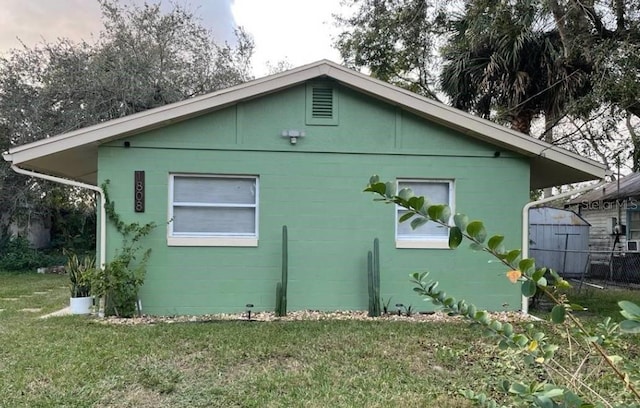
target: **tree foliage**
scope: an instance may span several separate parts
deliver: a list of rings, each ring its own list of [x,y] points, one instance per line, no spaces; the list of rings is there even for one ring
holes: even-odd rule
[[[556,118],[562,115],[567,104],[579,97],[587,94],[590,89],[588,74],[590,68],[576,61],[569,61],[562,58],[562,46],[557,31],[543,29],[545,22],[544,11],[536,0],[529,0],[512,3],[490,1],[467,4],[465,13],[451,19],[451,37],[447,45],[441,49],[444,63],[440,77],[441,88],[450,98],[455,107],[476,112],[488,118],[493,110],[498,119],[510,122],[512,128],[529,135],[532,120],[541,114],[547,118]]]
[[[241,29],[236,30],[237,45],[217,44],[195,15],[177,4],[167,13],[162,12],[159,5],[125,6],[114,0],[101,0],[103,28],[93,43],[60,39],[55,42],[12,50],[0,58],[0,147],[4,151],[13,146],[23,144],[185,99],[240,83],[249,79],[253,42],[249,35]],[[5,221],[12,219],[21,211],[46,211],[46,202],[53,188],[62,188],[16,175],[3,164],[0,170],[0,214],[5,214]]]
[[[408,89],[414,92],[437,99],[436,72],[433,62],[437,61],[437,53],[438,39],[444,31],[447,9],[443,2],[424,0],[351,0],[344,3],[351,7],[357,7],[356,13],[348,17],[337,17],[339,24],[345,27],[345,31],[339,35],[336,44],[345,63],[352,68],[367,68],[374,77]]]

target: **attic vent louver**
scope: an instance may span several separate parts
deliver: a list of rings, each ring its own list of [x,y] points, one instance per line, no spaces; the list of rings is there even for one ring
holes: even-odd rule
[[[306,125],[325,125],[333,126],[338,125],[338,92],[333,82],[313,82],[307,83],[306,92]]]
[[[320,119],[328,119],[332,118],[333,114],[333,89],[328,87],[313,87],[312,92],[312,117]]]

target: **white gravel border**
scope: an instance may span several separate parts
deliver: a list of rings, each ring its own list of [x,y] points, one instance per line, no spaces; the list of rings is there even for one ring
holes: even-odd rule
[[[380,321],[430,322],[466,322],[470,321],[459,316],[449,316],[443,312],[427,313],[416,313],[409,316],[389,314],[378,317],[369,317],[367,311],[345,311],[323,312],[310,310],[289,312],[286,317],[278,317],[272,312],[251,312],[251,321],[263,322],[288,321],[308,321],[341,320]],[[248,317],[246,313],[238,314],[215,314],[192,316],[147,316],[128,318],[109,317],[97,319],[100,323],[131,325],[142,324],[171,323],[198,322],[225,321],[247,321]],[[491,312],[490,317],[503,322],[523,322],[536,320],[532,315],[524,315],[519,312]]]

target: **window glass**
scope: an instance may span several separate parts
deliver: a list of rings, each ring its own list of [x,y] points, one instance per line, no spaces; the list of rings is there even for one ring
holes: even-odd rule
[[[227,178],[205,177],[194,177],[176,176],[174,180],[174,202],[210,203],[215,204],[256,204],[255,178]]]
[[[174,225],[173,230],[175,234],[188,234],[192,233],[197,234],[238,234],[253,235],[255,232],[255,209],[251,208],[234,208],[212,207],[175,207],[173,221]]]
[[[445,204],[452,207],[452,196],[453,182],[448,180],[398,180],[398,191],[404,188],[410,188],[416,196],[424,196],[427,201],[432,204]],[[429,222],[415,229],[411,228],[411,219],[401,223],[397,222],[407,211],[400,207],[396,207],[396,222],[397,226],[396,233],[397,240],[448,240],[448,228],[433,222]]]
[[[640,211],[629,211],[629,215],[628,219],[629,219],[628,231],[629,239],[636,240],[640,240]]]

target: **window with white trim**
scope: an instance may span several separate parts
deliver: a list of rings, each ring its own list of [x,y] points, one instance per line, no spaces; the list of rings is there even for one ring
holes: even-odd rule
[[[628,208],[627,211],[627,239],[632,240],[636,240],[640,239],[640,211],[635,208]]]
[[[411,219],[400,223],[398,221],[407,211],[401,207],[396,206],[396,247],[401,248],[448,248],[449,229],[434,222],[428,222],[415,229],[411,228]],[[404,188],[410,188],[413,192],[415,196],[424,196],[426,201],[432,204],[445,204],[449,206],[453,213],[454,201],[454,184],[453,180],[400,179],[399,179],[397,183],[398,192]]]
[[[257,246],[258,230],[258,176],[198,175],[172,174],[169,180],[169,215],[168,244],[190,246]]]

